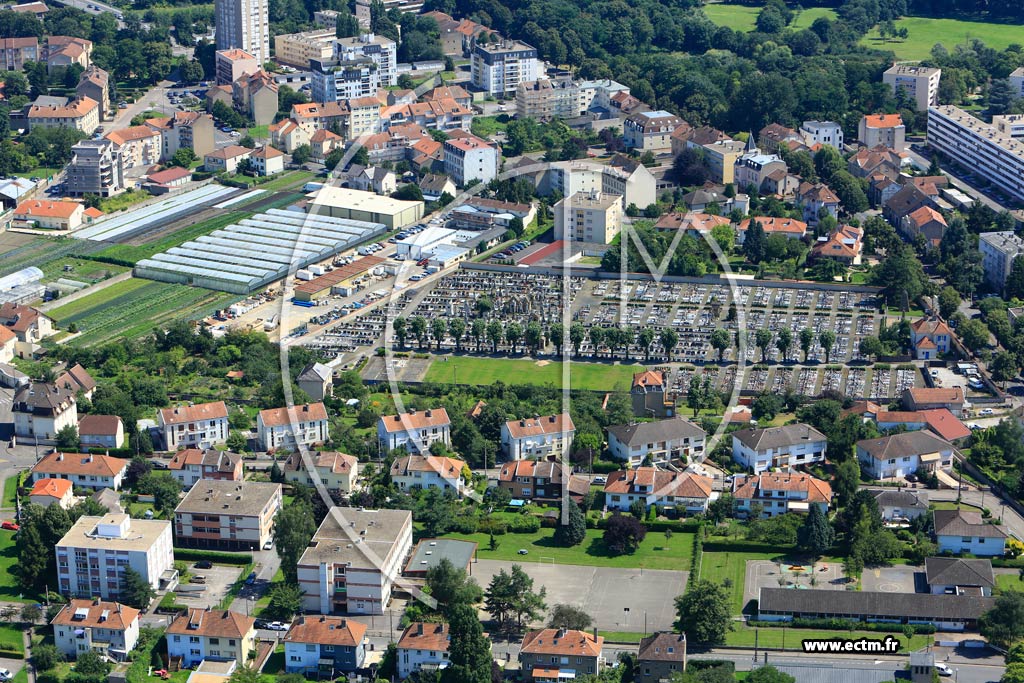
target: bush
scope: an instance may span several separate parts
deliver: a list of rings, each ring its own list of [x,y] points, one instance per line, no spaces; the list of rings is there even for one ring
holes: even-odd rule
[[[224,564],[240,566],[246,566],[252,563],[253,559],[251,553],[241,553],[215,552],[207,550],[174,548],[175,559],[191,562],[206,560],[219,564]]]
[[[471,534],[476,533],[479,529],[480,524],[477,518],[470,516],[461,516],[456,518],[452,521],[451,532],[463,534]]]
[[[44,671],[36,675],[35,679],[37,683],[61,683],[61,676],[55,671]]]
[[[540,530],[541,526],[541,521],[538,517],[530,515],[522,515],[514,518],[508,522],[507,527],[508,532],[513,533],[534,533]]]
[[[496,536],[500,535],[504,535],[508,532],[508,528],[506,522],[499,520],[491,520],[485,519],[480,522],[478,531],[482,533],[489,533]]]
[[[830,619],[796,618],[788,622],[752,620],[748,622],[750,626],[761,628],[780,628],[785,627],[810,629],[828,631],[852,631],[856,630],[886,633],[904,633],[906,625],[891,623],[862,622],[844,619]],[[936,633],[936,626],[929,624],[916,624],[911,626],[915,634],[927,635]]]
[[[173,592],[167,592],[160,601],[157,608],[157,612],[166,613],[173,613],[182,612],[188,610],[187,606],[177,603],[176,601],[177,595]]]

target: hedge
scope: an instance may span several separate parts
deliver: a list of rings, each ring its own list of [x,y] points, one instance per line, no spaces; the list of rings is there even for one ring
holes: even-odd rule
[[[714,541],[705,541],[704,546],[704,552],[752,552],[775,553],[782,555],[789,555],[800,552],[796,548],[788,546],[780,546],[750,541],[737,540],[724,542]]]
[[[991,561],[992,566],[996,568],[1024,568],[1024,557],[1010,558],[1004,558],[1000,557],[998,558],[992,558]]]
[[[167,592],[160,601],[157,607],[157,611],[163,613],[176,613],[186,611],[188,607],[176,602],[177,597],[174,592]]]
[[[735,672],[735,662],[729,660],[697,659],[689,659],[686,664],[687,670],[691,669],[697,671],[708,669],[712,669],[721,667],[726,669],[732,676]]]
[[[99,455],[110,455],[108,456],[124,459],[131,459],[135,454],[133,450],[129,448],[115,448],[111,449],[99,448],[88,448],[88,454]]]
[[[245,566],[250,564],[254,561],[251,553],[239,553],[219,552],[199,549],[175,548],[174,553],[175,559],[190,562],[206,560],[219,564],[224,564],[240,566]]]
[[[788,622],[751,620],[747,622],[749,626],[761,628],[781,628],[786,627],[833,631],[851,631],[855,630],[888,633],[901,633],[905,630],[906,625],[887,623],[863,622],[841,619],[796,618]],[[936,626],[929,624],[912,624],[911,627],[916,634],[930,635],[936,632]]]

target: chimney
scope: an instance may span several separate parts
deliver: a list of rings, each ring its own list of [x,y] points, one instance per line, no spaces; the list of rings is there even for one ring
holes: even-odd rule
[[[100,603],[100,598],[98,597],[94,597],[92,602],[93,606],[98,606]]]
[[[525,427],[526,423],[525,424],[525,420],[520,420],[520,425],[521,427]]]
[[[432,411],[433,410],[429,409],[425,411],[425,416],[428,418],[432,417]]]

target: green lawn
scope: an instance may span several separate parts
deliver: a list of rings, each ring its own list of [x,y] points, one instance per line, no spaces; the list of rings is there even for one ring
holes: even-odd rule
[[[20,472],[15,472],[4,480],[2,504],[0,502],[0,507],[12,509],[16,507],[16,494]]]
[[[425,376],[425,381],[450,384],[454,379],[458,384],[488,385],[500,380],[507,384],[524,384],[562,386],[562,363],[519,359],[506,359],[463,357],[451,357],[446,361],[436,359],[432,362]],[[644,370],[640,365],[614,365],[572,361],[570,369],[571,385],[573,389],[596,391],[628,390],[634,373]]]
[[[951,52],[957,44],[963,44],[972,39],[980,39],[989,47],[1001,51],[1011,44],[1024,42],[1020,26],[1006,23],[985,22],[940,18],[918,17],[905,17],[894,22],[898,28],[907,28],[909,36],[905,41],[881,41],[876,30],[872,30],[861,40],[861,44],[882,50],[888,50],[895,53],[896,59],[919,61],[929,58],[932,47],[939,42]]]
[[[292,171],[287,172],[272,180],[257,186],[260,189],[271,191],[277,191],[303,185],[316,176],[313,172],[305,171]]]
[[[141,190],[132,189],[128,191],[118,195],[100,200],[100,210],[106,213],[110,213],[127,209],[134,205],[153,197],[150,193]]]
[[[929,503],[929,509],[940,510],[952,510],[963,509],[966,511],[980,512],[982,510],[979,507],[964,503],[957,504],[955,501],[937,501]]]
[[[756,19],[762,7],[758,7],[721,3],[705,4],[703,11],[714,23],[731,28],[737,31],[750,31],[755,27]],[[794,17],[791,27],[795,29],[809,28],[814,21],[821,17],[835,19],[836,15],[833,9],[822,7],[815,7],[803,10]]]
[[[0,601],[10,601],[30,603],[38,602],[40,597],[31,591],[26,591],[21,585],[19,580],[12,571],[18,561],[13,532],[0,530]]]
[[[0,650],[7,652],[17,652],[24,655],[24,651],[23,630],[17,627],[5,624],[0,626]]]
[[[801,650],[801,641],[805,639],[819,639],[825,637],[839,637],[849,639],[863,638],[882,641],[889,635],[899,640],[902,652],[917,650],[931,644],[933,637],[929,635],[915,635],[908,641],[904,635],[895,633],[891,634],[867,631],[826,631],[810,629],[784,628],[773,627],[756,629],[739,625],[726,636],[726,645],[730,647],[752,648],[755,643],[755,634],[759,647],[778,649],[783,649],[783,640],[785,640],[785,650]]]
[[[634,554],[614,556],[609,553],[603,543],[601,530],[588,529],[585,541],[579,546],[568,548],[555,545],[552,539],[554,529],[542,529],[536,533],[524,534],[508,534],[496,537],[499,543],[497,551],[488,550],[489,538],[487,534],[480,533],[469,535],[453,534],[449,537],[473,541],[478,544],[478,558],[511,561],[522,564],[542,561],[561,564],[672,570],[689,570],[692,558],[693,533],[674,533],[669,540],[661,533],[649,533]],[[519,549],[527,549],[528,555],[519,555]]]
[[[998,574],[995,576],[996,582],[996,592],[1005,592],[1009,591],[1024,592],[1024,583],[1018,574]]]
[[[508,115],[503,114],[498,116],[476,117],[473,119],[471,127],[473,134],[483,138],[487,138],[495,133],[505,131],[509,120]]]
[[[772,560],[778,557],[778,553],[746,551],[742,552],[704,552],[701,561],[701,579],[705,579],[720,583],[727,579],[731,582],[731,604],[734,614],[740,614],[745,606],[743,602],[746,573],[746,564],[748,560]]]
[[[260,126],[254,126],[246,129],[245,135],[251,136],[254,140],[258,141],[269,138],[269,125],[262,125]]]
[[[94,293],[52,310],[48,314],[58,322],[73,318],[88,310],[101,306],[144,287],[149,281],[140,279],[130,278],[99,290]]]
[[[62,278],[89,283],[98,282],[108,277],[128,271],[128,267],[113,265],[75,257],[55,258],[40,267],[44,275],[44,281],[52,281]],[[70,266],[70,270],[66,271],[65,266]]]
[[[606,643],[615,643],[638,644],[643,639],[645,634],[638,632],[623,632],[601,631],[601,634],[604,638]]]

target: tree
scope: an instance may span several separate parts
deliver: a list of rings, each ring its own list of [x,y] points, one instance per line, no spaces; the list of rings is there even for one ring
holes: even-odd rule
[[[291,156],[292,156],[292,162],[299,165],[305,164],[306,162],[310,160],[312,152],[310,144],[302,144],[293,149]]]
[[[183,168],[190,168],[197,158],[193,150],[187,147],[181,147],[175,152],[170,161],[170,165]]]
[[[416,201],[423,201],[423,195],[421,190],[417,184],[413,183],[409,183],[404,185],[391,194],[391,197],[399,200]]]
[[[149,582],[141,574],[130,567],[126,567],[123,574],[119,601],[137,609],[146,609],[155,597],[155,591]]]
[[[185,63],[181,68],[181,79],[187,83],[197,83],[203,80],[205,76],[205,71],[201,63],[193,59]]]
[[[342,10],[337,13],[336,22],[336,37],[343,38],[358,36],[361,30],[357,18],[350,12]]]
[[[743,251],[744,255],[749,262],[756,264],[760,263],[765,258],[767,245],[767,239],[762,224],[755,219],[751,219],[747,229],[743,244]]]
[[[664,328],[659,334],[659,342],[662,346],[666,354],[667,359],[671,360],[673,350],[678,343],[679,339],[678,333],[674,330],[670,328]]]
[[[474,579],[468,575],[464,569],[457,568],[446,558],[427,571],[426,584],[430,589],[430,594],[438,603],[441,608],[447,615],[453,607],[461,605],[473,605],[479,602],[483,597],[483,591]]]
[[[832,349],[836,341],[837,337],[836,333],[834,331],[826,329],[819,336],[819,342],[821,345],[825,354],[826,360],[826,364],[830,362]]]
[[[773,334],[771,330],[763,328],[756,331],[755,336],[755,342],[761,353],[761,358],[762,362],[767,362],[767,350],[770,346],[773,338]]]
[[[730,592],[722,585],[702,578],[692,583],[684,595],[676,597],[675,602],[677,617],[675,624],[677,630],[685,633],[689,642],[698,645],[711,647],[724,644],[726,634],[733,628],[730,601]]]
[[[581,544],[585,538],[586,534],[586,523],[582,512],[579,507],[574,501],[570,500],[567,504],[567,510],[568,518],[565,524],[560,523],[556,526],[553,537],[554,544],[564,547],[572,547]]]
[[[873,283],[883,288],[886,301],[889,305],[899,306],[902,311],[912,302],[917,300],[925,291],[927,284],[927,279],[920,260],[910,246],[898,243],[893,246],[883,261],[870,272]]]
[[[1018,641],[1024,639],[1024,593],[1016,591],[1008,591],[996,597],[993,607],[979,618],[978,622],[980,634],[990,642],[1001,647],[1006,648]]]
[[[254,668],[246,664],[240,664],[229,677],[229,683],[260,683],[262,679],[262,674]]]
[[[546,590],[543,586],[538,593],[533,592],[534,581],[522,569],[521,565],[513,564],[509,573],[503,569],[493,577],[485,593],[485,603],[487,610],[503,629],[508,629],[513,626],[522,626],[524,619],[532,621],[538,618],[546,608],[545,600]]]
[[[239,431],[231,431],[228,436],[225,443],[228,449],[235,452],[241,452],[247,449],[248,442],[244,434]]]
[[[39,526],[32,513],[26,513],[15,541],[18,557],[18,562],[15,569],[24,584],[36,588],[41,587],[47,570],[48,559],[52,552],[53,546],[47,546],[43,541]]]
[[[798,532],[798,546],[815,557],[819,557],[827,553],[835,541],[834,531],[829,523],[827,518],[818,505],[812,504],[806,517]]]
[[[430,323],[430,331],[435,343],[435,349],[440,350],[441,342],[443,342],[447,334],[447,324],[443,318],[433,318]]]
[[[769,422],[784,408],[782,398],[778,394],[768,391],[759,394],[752,402],[751,407],[751,414],[753,418],[759,422]]]
[[[290,505],[286,506],[279,511],[275,520],[273,535],[277,553],[281,560],[281,567],[286,583],[297,584],[297,563],[299,558],[308,545],[315,531],[315,526],[310,506],[294,501]]]
[[[794,676],[780,671],[772,666],[768,665],[752,670],[746,678],[747,682],[758,683],[795,683],[796,680]]]
[[[946,286],[939,293],[938,300],[940,315],[947,320],[958,310],[962,300],[960,295],[954,287]],[[1024,285],[1024,265],[1020,270],[1022,281]],[[1018,261],[1014,259],[1014,267]],[[1024,260],[1020,263],[1024,264]]]
[[[461,353],[461,346],[466,330],[466,322],[461,318],[452,318],[448,324],[448,331],[451,335],[454,341],[456,351]]]
[[[641,522],[631,515],[622,515],[616,512],[608,519],[603,538],[605,546],[612,554],[617,555],[635,552],[646,535],[647,529]]]
[[[977,319],[970,319],[959,325],[956,330],[961,340],[967,348],[976,354],[988,346],[989,342],[989,331],[985,324]]]
[[[56,435],[56,446],[59,451],[70,452],[78,452],[80,448],[80,441],[77,426],[72,424],[64,427],[59,430]]]
[[[296,584],[276,583],[272,587],[269,593],[269,603],[264,613],[265,617],[276,620],[287,622],[291,621],[292,617],[302,610],[302,588]]]
[[[458,604],[451,609],[448,616],[449,626],[449,664],[441,673],[441,683],[491,683],[492,658],[490,642],[483,632],[483,628],[475,608],[466,604]]]
[[[421,349],[425,346],[425,341],[427,338],[427,331],[428,327],[426,319],[422,316],[415,316],[409,320],[409,326],[413,335],[417,340],[418,344]]]
[[[181,490],[181,482],[175,478],[168,472],[151,471],[141,477],[136,487],[136,492],[154,496],[154,507],[158,512],[169,514],[177,507]]]
[[[559,603],[555,605],[552,609],[548,624],[549,628],[584,631],[590,627],[593,622],[592,617],[581,609],[573,605]]]
[[[791,329],[787,327],[783,327],[779,332],[776,341],[776,346],[782,356],[784,362],[788,361],[788,354],[793,342],[793,337]]]
[[[835,457],[839,458],[846,457],[837,466],[833,483],[833,487],[841,505],[845,505],[853,496],[856,492],[860,481],[860,467],[857,458],[848,457],[849,453],[845,454],[837,453]],[[830,442],[829,446],[833,446]]]
[[[105,679],[110,670],[111,666],[98,652],[90,650],[77,655],[74,667],[74,672],[81,676],[89,678]]]
[[[1024,663],[1014,662],[1007,665],[1003,675],[999,680],[999,683],[1024,683]]]
[[[712,333],[710,339],[710,344],[718,353],[718,359],[720,363],[724,360],[724,354],[727,349],[731,347],[731,336],[727,330],[722,328],[716,328]]]
[[[1013,379],[1018,373],[1020,367],[1017,359],[1015,355],[1006,351],[1000,351],[993,359],[990,365],[990,369],[993,380],[1004,383]]]
[[[54,645],[41,644],[32,648],[31,662],[38,672],[48,671],[54,668],[65,659],[63,652]]]
[[[806,327],[801,329],[799,336],[799,344],[804,357],[804,362],[807,362],[808,356],[814,345],[814,329]]]

